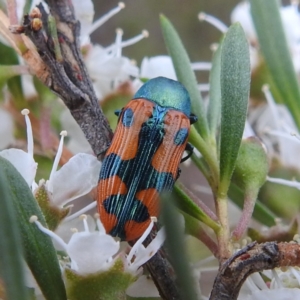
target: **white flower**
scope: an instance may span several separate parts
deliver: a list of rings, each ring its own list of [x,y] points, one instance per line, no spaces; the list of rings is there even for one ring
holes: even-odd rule
[[[27,128],[27,141],[28,139],[27,148],[27,152],[19,149],[6,149],[0,152],[0,155],[10,161],[23,177],[29,186],[30,188],[34,184],[34,180],[36,173],[37,168],[37,164],[33,157],[33,140],[32,129],[29,117],[28,118],[29,110],[25,109],[21,112],[25,117],[26,124]]]
[[[153,220],[142,236],[131,249],[128,255],[122,252],[116,256],[121,245],[117,242],[109,235],[105,233],[105,229],[98,216],[97,215],[96,222],[98,231],[91,231],[88,225],[85,215],[81,217],[84,224],[84,231],[74,233],[67,244],[59,235],[42,226],[35,216],[32,216],[30,221],[35,223],[41,231],[53,238],[68,255],[71,261],[70,268],[81,274],[87,274],[106,271],[112,266],[117,258],[122,258],[124,265],[124,271],[133,274],[137,274],[139,268],[153,256],[161,247],[165,239],[164,229],[161,229],[151,243],[145,248],[142,243],[148,235],[153,226]]]
[[[136,77],[138,76],[138,69],[128,58],[121,56],[117,50],[121,45],[116,42],[113,49],[109,51],[99,45],[94,45],[90,50],[85,58],[85,62],[90,75],[94,83],[94,87],[96,91],[97,96],[101,99],[105,96],[110,93],[115,89],[123,82],[130,79],[131,76]],[[120,32],[116,34],[121,36]]]
[[[76,17],[80,20],[82,26],[80,39],[82,45],[85,45],[86,49],[85,62],[90,75],[93,81],[97,97],[101,99],[110,93],[122,83],[128,80],[131,80],[131,77],[138,77],[139,73],[139,69],[129,58],[122,56],[122,48],[123,48],[136,43],[142,39],[148,36],[148,32],[143,30],[141,34],[126,41],[122,41],[123,32],[122,29],[117,29],[115,42],[106,48],[100,45],[92,45],[90,42],[90,34],[92,33],[113,16],[122,10],[125,6],[124,2],[120,2],[117,7],[113,9],[103,16],[94,22],[93,23],[94,13],[93,3],[90,1],[83,2],[78,0],[74,0],[73,3]]]
[[[178,80],[177,79],[174,67],[170,56],[162,55],[153,57],[148,58],[148,57],[143,58],[141,65],[140,76],[141,78],[145,78],[149,79],[161,76],[169,78],[174,80]]]
[[[268,300],[270,299],[275,300],[279,300],[300,299],[300,273],[299,268],[294,268],[290,267],[285,271],[278,269],[268,271],[264,271],[263,275],[271,281],[271,283],[267,285],[258,272],[252,275],[247,279],[242,288],[240,294],[238,298],[240,300]]]
[[[233,10],[231,14],[231,21],[232,23],[239,22],[242,26],[246,35],[252,44],[255,44],[257,40],[257,37],[255,29],[252,18],[250,12],[250,6],[249,2],[245,1],[244,1],[240,3],[233,9]]]
[[[89,154],[81,153],[75,155],[64,165],[58,170],[57,169],[61,157],[63,146],[64,137],[66,134],[65,130],[61,134],[61,139],[53,165],[49,180],[41,180],[40,185],[45,184],[48,195],[52,204],[61,208],[71,201],[87,194],[97,186],[101,165],[95,156]],[[0,155],[10,161],[23,177],[33,192],[39,187],[34,180],[36,175],[37,168],[37,164],[34,160],[33,155],[33,148],[34,150],[32,129],[30,120],[28,116],[29,112],[29,109],[24,109],[21,113],[25,115],[27,130],[28,148],[27,152],[19,149],[8,149],[0,151]],[[95,202],[92,203],[79,212],[80,215],[85,211],[96,206]],[[71,215],[68,219],[72,217]]]
[[[90,34],[102,25],[112,17],[123,9],[125,8],[125,4],[122,2],[119,3],[118,6],[113,9],[94,22],[93,23],[94,15],[94,3],[90,0],[83,1],[79,0],[73,0],[72,3],[74,7],[75,17],[80,21],[81,27],[81,33],[80,38],[82,46],[90,43]]]
[[[268,103],[252,109],[249,114],[248,119],[249,122],[256,134],[263,142],[266,145],[270,159],[275,158],[279,160],[284,166],[300,169],[300,164],[298,157],[300,150],[300,142],[297,128],[288,110],[285,106],[277,104],[275,102],[267,85],[264,85],[263,90]]]
[[[295,69],[298,72],[300,72],[300,15],[298,11],[297,5],[292,4],[292,5],[280,8],[281,17],[287,40],[288,45],[290,49]],[[257,37],[256,33],[250,12],[250,6],[249,2],[241,2],[233,10],[231,15],[231,19],[232,23],[240,22],[249,40],[252,45],[257,46]],[[251,47],[250,51],[251,55],[251,63],[252,67],[256,67],[259,62],[259,58],[255,50],[256,54],[251,53],[255,49]]]

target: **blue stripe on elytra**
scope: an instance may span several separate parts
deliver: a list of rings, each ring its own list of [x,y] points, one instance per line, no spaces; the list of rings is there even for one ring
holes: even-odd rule
[[[122,124],[126,127],[131,127],[132,123],[133,125],[134,118],[134,114],[131,108],[127,108],[126,111],[125,109],[122,115]]]
[[[99,180],[103,180],[116,175],[119,175],[120,173],[121,166],[124,165],[124,161],[116,154],[112,153],[105,158],[102,164],[101,171],[99,176]]]
[[[174,144],[178,146],[184,144],[188,136],[188,129],[186,128],[182,128],[178,130],[174,138]]]
[[[141,223],[146,221],[150,218],[147,207],[139,200],[134,198],[127,207],[131,214],[129,213],[126,218],[119,218],[116,226],[111,230],[110,234],[114,236],[118,236],[122,239],[126,239],[124,228],[126,221],[131,220],[136,221],[134,222]],[[103,203],[105,209],[108,213],[113,214],[116,209],[116,202],[117,204],[117,210],[120,211],[124,210],[123,204],[127,195],[114,195],[107,198]]]

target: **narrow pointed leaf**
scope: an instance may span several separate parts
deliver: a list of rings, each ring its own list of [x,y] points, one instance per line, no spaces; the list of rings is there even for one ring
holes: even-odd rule
[[[287,42],[285,35],[279,10],[279,0],[273,0],[264,1],[258,0],[251,0],[251,12],[258,38],[260,47],[268,69],[271,80],[271,87],[278,102],[285,103],[288,107],[299,129],[300,129],[300,90],[297,76],[295,72]]]
[[[222,41],[218,48],[214,54],[212,64],[212,68],[210,72],[209,83],[210,88],[209,93],[209,102],[207,112],[207,117],[211,136],[215,138],[220,120],[221,110],[221,88],[220,83],[221,61],[221,53]]]
[[[23,14],[26,15],[24,14],[28,14],[30,13],[30,9],[32,4],[32,0],[26,0],[23,10]]]
[[[1,43],[0,44],[0,54],[1,52],[0,59],[0,64],[3,65],[15,65],[19,64],[19,61],[17,55],[13,49]],[[23,103],[21,102],[25,101],[24,98],[21,81],[21,77],[20,76],[16,76],[16,77],[9,79],[7,83],[8,85],[9,90],[12,94],[17,102],[18,103]]]
[[[161,201],[161,215],[162,221],[165,226],[166,234],[166,245],[169,256],[172,264],[176,273],[182,299],[196,300],[197,299],[194,283],[189,264],[184,243],[184,234],[183,226],[180,226],[179,218],[179,214],[176,210],[174,206],[170,201],[167,195],[163,195]]]
[[[2,89],[5,84],[12,78],[18,75],[24,74],[26,72],[26,68],[22,67],[18,65],[0,65],[0,89]]]
[[[29,295],[26,287],[25,286],[25,282],[22,257],[23,257],[21,240],[20,239],[20,234],[16,216],[14,210],[9,187],[9,183],[5,174],[4,170],[0,167],[0,254],[0,276],[4,285],[5,293],[7,299],[29,299]]]
[[[234,24],[229,29],[225,36],[221,52],[221,125],[220,148],[220,185],[219,192],[221,197],[225,197],[229,187],[230,181],[235,165],[240,145],[245,124],[250,86],[250,68],[249,47],[243,30],[240,24]]]
[[[204,105],[200,92],[197,86],[197,81],[194,72],[191,67],[190,61],[187,53],[178,34],[173,26],[169,20],[165,16],[161,15],[160,19],[162,31],[167,49],[172,59],[178,80],[185,86],[189,93],[191,99],[192,105],[192,112],[198,117],[198,121],[194,125],[197,130],[204,139],[208,137],[208,127]]]
[[[211,228],[216,232],[220,229],[220,225],[215,221],[208,216],[204,211],[193,202],[185,192],[178,187],[179,186],[175,184],[174,191],[180,198],[175,197],[176,205],[179,209],[186,213],[186,214],[191,216],[202,222]]]
[[[18,221],[17,223],[21,234],[21,240],[24,250],[25,258],[29,267],[41,289],[44,296],[47,300],[66,300],[66,294],[56,253],[50,237],[41,232],[35,225],[29,222],[29,220],[32,215],[36,215],[41,223],[46,227],[46,223],[42,214],[32,193],[24,179],[11,163],[0,156],[0,168],[7,178],[9,193],[11,197],[11,201]]]

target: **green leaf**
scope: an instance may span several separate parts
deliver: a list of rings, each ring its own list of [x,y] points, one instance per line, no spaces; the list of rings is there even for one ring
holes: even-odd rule
[[[175,197],[176,205],[177,207],[188,215],[189,215],[202,222],[211,228],[216,232],[220,229],[220,225],[215,221],[212,219],[194,203],[186,193],[176,184],[174,188],[174,192],[180,197]]]
[[[230,180],[234,169],[240,145],[245,124],[250,86],[250,68],[249,47],[243,30],[240,24],[234,24],[229,29],[224,38],[221,53],[221,119],[220,154],[220,179],[219,196],[224,199],[230,184]]]
[[[201,95],[197,86],[197,81],[194,73],[191,67],[190,61],[187,53],[178,34],[173,26],[169,20],[165,16],[161,15],[160,19],[162,31],[167,49],[172,59],[178,80],[185,86],[189,93],[191,100],[192,108],[192,112],[198,117],[198,121],[194,125],[197,130],[204,139],[208,137],[208,127],[204,105]]]
[[[275,219],[279,217],[277,216],[265,205],[258,199],[257,198],[255,205],[253,214],[253,218],[265,225],[270,227],[276,225],[275,220]],[[229,198],[240,208],[242,209],[244,204],[244,191],[235,184],[233,182],[230,186],[228,193]]]
[[[26,15],[24,14],[29,14],[32,3],[32,0],[26,0],[23,10],[23,14]]]
[[[66,293],[56,253],[52,243],[51,238],[40,231],[37,226],[29,222],[29,220],[32,215],[36,215],[41,223],[46,227],[46,224],[43,216],[32,193],[24,179],[11,163],[0,156],[0,168],[7,178],[10,198],[18,220],[17,224],[21,233],[21,241],[23,245],[26,261],[42,291],[47,300],[66,300]]]
[[[18,65],[19,63],[18,57],[16,53],[12,48],[0,43],[0,64],[3,65]],[[17,103],[23,103],[25,100],[22,88],[21,79],[20,75],[10,79],[7,82],[9,90],[12,94]],[[25,107],[20,107],[18,106],[19,109],[23,108]]]
[[[22,246],[20,236],[19,228],[17,225],[17,218],[14,211],[13,204],[11,201],[11,196],[9,187],[9,183],[4,170],[0,167],[0,241],[0,276],[3,282],[7,299],[29,299],[29,295],[25,283],[22,255]]]
[[[176,210],[174,206],[167,195],[163,195],[161,198],[161,216],[162,222],[165,226],[166,234],[166,245],[170,259],[176,273],[182,299],[194,300],[198,299],[194,287],[194,281],[192,276],[191,271],[187,257],[184,242],[183,228],[180,225],[179,218],[179,214]]]
[[[207,116],[210,132],[212,137],[215,138],[217,133],[218,126],[219,126],[221,111],[221,88],[220,84],[221,62],[221,53],[222,41],[218,48],[214,54],[212,64],[212,68],[210,72],[209,83],[210,87],[209,92],[209,102],[207,112]]]
[[[294,68],[287,43],[279,11],[279,0],[273,0],[264,1],[258,0],[251,0],[251,12],[258,37],[260,48],[262,52],[270,74],[271,81],[270,83],[275,95],[279,96],[276,100],[281,103],[285,103],[288,107],[293,117],[296,124],[300,129],[300,92],[298,80]]]
[[[24,71],[21,66],[17,65],[0,65],[0,89],[2,89],[5,84],[12,78],[23,73]]]

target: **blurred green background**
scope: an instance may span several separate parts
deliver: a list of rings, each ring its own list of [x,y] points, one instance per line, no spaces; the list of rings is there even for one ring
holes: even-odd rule
[[[226,25],[230,25],[230,14],[233,8],[240,1],[236,0],[131,0],[125,0],[125,9],[111,19],[95,32],[92,36],[93,41],[105,46],[110,45],[115,40],[115,28],[122,28],[124,32],[123,40],[125,40],[138,34],[144,29],[149,30],[149,37],[134,45],[124,49],[123,54],[128,57],[137,61],[139,66],[143,57],[166,54],[166,50],[160,28],[159,18],[159,14],[162,13],[171,20],[186,47],[192,62],[199,61],[211,61],[211,51],[208,47],[213,43],[218,42],[221,36],[220,32],[209,24],[198,21],[198,13],[202,11],[212,15],[223,21]],[[117,6],[119,1],[102,1],[94,1],[95,9],[95,20],[111,9]]]

